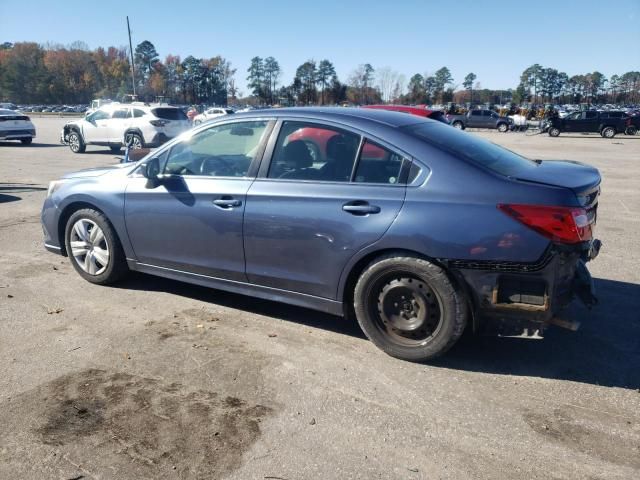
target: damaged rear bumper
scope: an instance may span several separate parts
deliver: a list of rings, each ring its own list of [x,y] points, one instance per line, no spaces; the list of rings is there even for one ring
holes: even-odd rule
[[[545,328],[552,324],[575,330],[578,326],[577,322],[563,318],[560,313],[576,297],[589,308],[597,303],[594,284],[585,263],[598,256],[601,245],[599,239],[576,246],[551,246],[538,262],[525,264],[497,262],[448,262],[451,268],[467,287],[469,295],[473,299],[474,323],[474,330],[481,333],[522,337],[541,338]]]

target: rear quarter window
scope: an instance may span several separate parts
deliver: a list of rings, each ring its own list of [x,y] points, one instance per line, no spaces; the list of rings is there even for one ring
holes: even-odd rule
[[[504,176],[515,176],[536,167],[536,163],[509,150],[468,133],[437,122],[426,122],[404,127],[402,128],[410,134],[443,151]]]
[[[157,117],[161,119],[170,120],[186,120],[188,119],[185,113],[181,110],[177,108],[170,108],[164,107],[166,108],[155,108],[150,111]]]

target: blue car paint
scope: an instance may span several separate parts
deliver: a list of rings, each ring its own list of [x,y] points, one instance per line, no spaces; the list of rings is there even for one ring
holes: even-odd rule
[[[503,177],[460,159],[408,134],[401,126],[433,121],[394,112],[346,109],[313,109],[299,108],[233,115],[233,121],[293,119],[319,122],[341,127],[398,149],[422,169],[414,182],[406,186],[272,180],[265,178],[270,152],[268,148],[263,158],[257,158],[251,170],[261,174],[248,179],[186,178],[172,190],[166,185],[145,189],[145,179],[135,173],[139,164],[80,172],[67,176],[68,181],[44,202],[42,217],[47,249],[64,253],[60,222],[66,209],[79,201],[104,211],[120,239],[131,268],[158,275],[323,310],[335,314],[342,314],[348,277],[354,267],[377,252],[400,249],[435,259],[446,259],[536,262],[549,247],[549,240],[496,209],[497,203],[520,203],[550,205],[578,205],[574,188],[594,174],[577,165],[543,166],[525,179]],[[358,217],[341,210],[342,204],[358,199],[381,207],[381,213]],[[241,207],[221,212],[211,201],[222,194],[240,199]],[[553,175],[559,173],[583,176],[565,188]],[[158,156],[184,137],[179,137],[149,155]],[[199,131],[230,120],[221,118],[193,130]]]

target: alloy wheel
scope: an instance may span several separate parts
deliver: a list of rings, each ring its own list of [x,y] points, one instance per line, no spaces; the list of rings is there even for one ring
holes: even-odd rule
[[[86,219],[79,219],[73,226],[71,231],[70,240],[71,253],[80,268],[85,272],[91,275],[99,275],[105,271],[109,264],[110,256],[109,248],[103,231],[93,220]]]
[[[68,138],[70,149],[74,152],[78,152],[80,148],[80,140],[78,135],[76,134],[71,134]]]

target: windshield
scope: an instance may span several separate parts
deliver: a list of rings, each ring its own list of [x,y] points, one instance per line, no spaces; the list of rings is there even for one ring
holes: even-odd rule
[[[461,157],[501,175],[508,176],[517,176],[522,173],[536,167],[536,163],[509,150],[470,134],[440,123],[432,122],[426,122],[403,127],[403,129],[412,135],[419,138],[440,149],[456,156]]]

